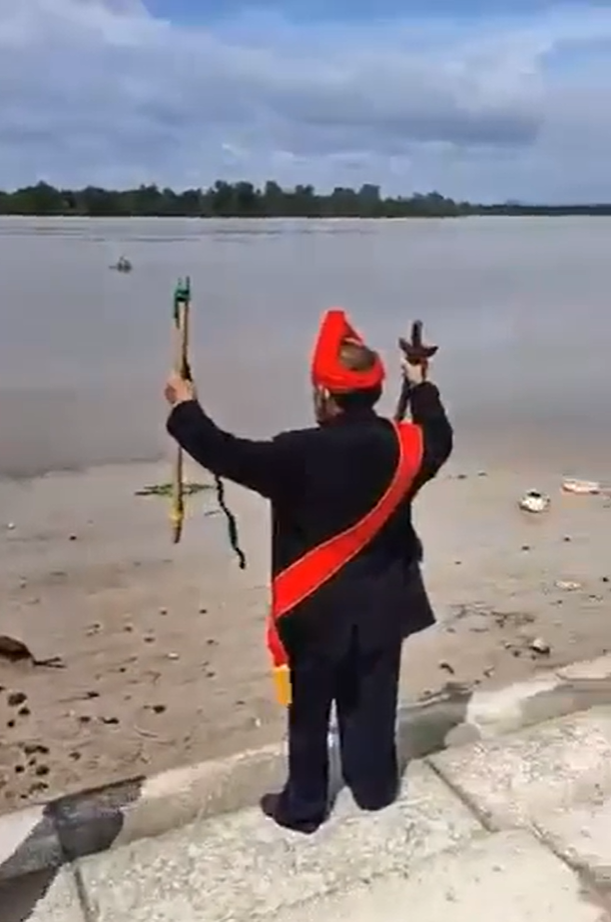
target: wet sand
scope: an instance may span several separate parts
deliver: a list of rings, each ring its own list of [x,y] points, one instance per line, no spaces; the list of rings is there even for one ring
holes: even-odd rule
[[[141,486],[167,479],[169,466],[134,464],[44,476],[30,481],[0,481],[0,633],[20,637],[39,660],[61,657],[59,666],[0,663],[0,811],[90,786],[234,752],[282,737],[285,717],[274,701],[263,639],[267,595],[268,516],[265,503],[240,489],[228,487],[228,500],[237,515],[249,569],[242,573],[226,542],[226,526],[209,491],[191,499],[182,544],[171,546],[167,499],[134,496]],[[605,496],[569,496],[560,491],[562,472],[470,467],[453,463],[416,501],[416,521],[425,543],[425,574],[440,624],[405,645],[402,696],[415,701],[451,682],[470,684],[502,682],[554,664],[597,655],[611,648],[611,562],[608,552],[611,504]],[[549,492],[553,501],[548,512],[530,516],[518,510],[517,499],[529,487]],[[540,640],[550,653],[532,648]],[[191,470],[194,479],[205,479],[201,471]]]

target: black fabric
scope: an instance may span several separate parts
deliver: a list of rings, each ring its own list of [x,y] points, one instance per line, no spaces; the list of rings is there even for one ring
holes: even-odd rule
[[[398,768],[395,737],[395,730],[401,650],[400,639],[377,649],[362,646],[356,629],[345,653],[339,660],[320,653],[295,656],[291,668],[293,703],[289,710],[289,779],[282,795],[282,810],[291,820],[321,822],[326,814],[329,776],[328,734],[331,706],[335,700],[339,731],[343,775],[357,802],[363,809],[378,810],[395,800],[398,784]]]
[[[272,571],[278,573],[316,546],[356,523],[376,504],[392,480],[398,457],[397,439],[390,423],[371,410],[347,411],[325,426],[283,433],[270,440],[244,440],[220,429],[195,400],[177,405],[168,419],[168,431],[197,462],[216,474],[246,486],[272,501]],[[435,475],[451,453],[453,434],[435,385],[426,382],[413,389],[411,396],[412,420],[422,428],[424,445],[423,463],[410,495],[404,500],[374,540],[337,574],[280,622],[281,637],[290,655],[315,654],[320,648],[337,660],[346,653],[355,628],[362,648],[379,649],[431,624],[433,617],[416,563],[423,553],[412,525],[411,501],[424,483]]]
[[[419,488],[435,475],[452,451],[453,435],[436,387],[427,381],[411,391],[412,420],[422,427],[424,450],[421,468],[410,492],[372,542],[314,594],[279,622],[280,635],[289,654],[294,699],[289,711],[289,780],[281,795],[263,809],[283,825],[311,832],[324,820],[327,811],[328,763],[327,738],[332,701],[336,703],[340,732],[344,776],[360,806],[378,810],[394,800],[398,784],[395,727],[401,647],[403,639],[435,622],[419,569],[423,550],[412,526],[411,503]],[[245,440],[219,429],[195,400],[178,405],[168,419],[168,431],[194,459],[218,476],[228,478],[269,498],[272,508],[272,570],[278,573],[313,548],[356,523],[372,509],[392,481],[398,458],[397,438],[390,423],[370,409],[349,410],[322,427],[283,433],[269,441]]]

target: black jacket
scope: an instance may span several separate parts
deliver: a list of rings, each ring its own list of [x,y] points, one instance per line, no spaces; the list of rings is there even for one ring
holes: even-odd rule
[[[393,477],[398,457],[397,439],[390,423],[371,410],[347,412],[320,427],[284,432],[269,441],[239,438],[218,428],[195,400],[176,405],[168,419],[167,430],[194,460],[210,471],[253,490],[272,501],[272,574],[277,574],[308,551],[359,521],[378,501]],[[325,649],[332,655],[342,651],[355,627],[364,646],[375,647],[428,626],[433,620],[419,574],[420,544],[411,522],[411,502],[422,485],[434,476],[452,452],[453,435],[436,386],[428,382],[413,388],[411,399],[412,420],[423,428],[424,451],[421,468],[411,491],[373,541],[328,582],[281,621],[281,637],[289,650]]]

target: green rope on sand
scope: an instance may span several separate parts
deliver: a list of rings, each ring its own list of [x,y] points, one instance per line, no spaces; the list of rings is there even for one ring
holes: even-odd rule
[[[150,496],[171,497],[173,486],[170,481],[165,483],[154,484],[145,486],[135,492],[135,496]],[[192,482],[184,484],[184,494],[188,496],[197,494],[204,491],[212,489],[212,485]]]
[[[234,515],[227,505],[225,499],[225,494],[223,481],[216,475],[214,475],[217,501],[227,520],[228,536],[230,544],[238,559],[239,568],[243,570],[246,568],[246,557],[239,543],[239,537],[237,523]]]

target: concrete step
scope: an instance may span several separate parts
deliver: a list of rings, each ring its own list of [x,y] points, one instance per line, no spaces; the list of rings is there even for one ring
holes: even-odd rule
[[[598,707],[497,739],[481,741],[409,764],[398,803],[376,815],[359,812],[348,792],[341,792],[332,819],[311,838],[281,830],[255,809],[200,820],[162,835],[78,860],[73,866],[0,885],[1,922],[245,922],[264,918],[295,922],[318,919],[352,922],[408,922],[464,922],[489,916],[496,922],[565,922],[611,922],[611,707]]]
[[[610,922],[611,918],[595,893],[588,892],[576,874],[526,831],[509,831],[474,840],[462,849],[443,852],[407,871],[394,873],[286,910],[275,916],[272,922],[313,922],[318,919],[328,922],[474,922],[479,919],[497,922]],[[188,916],[188,921],[195,922],[196,917]]]
[[[611,706],[600,706],[538,725],[503,737],[445,750],[429,757],[428,761],[462,798],[472,805],[484,822],[496,829],[527,826],[549,811],[570,807],[579,802],[585,802],[611,790]]]
[[[332,891],[343,891],[366,879],[406,868],[485,833],[475,818],[424,763],[414,763],[407,772],[399,802],[378,814],[360,813],[346,792],[341,794],[331,821],[311,838],[279,829],[255,809],[193,825],[155,840],[150,840],[80,862],[80,872],[99,922],[150,922],[154,920],[212,922],[259,919]]]

